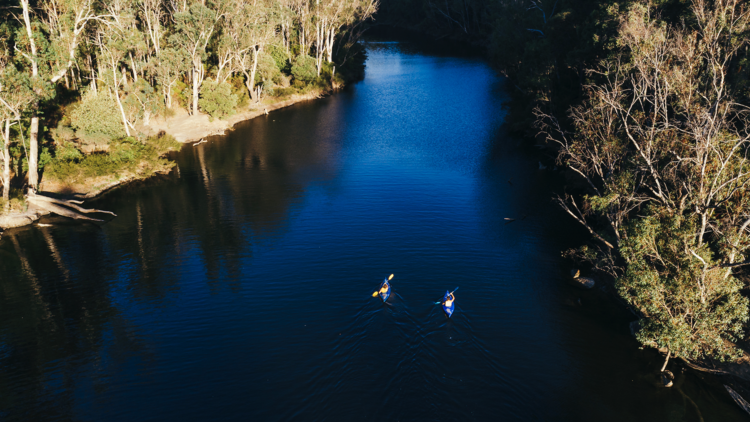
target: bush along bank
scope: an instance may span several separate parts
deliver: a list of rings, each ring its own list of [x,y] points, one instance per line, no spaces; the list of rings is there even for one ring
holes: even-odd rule
[[[565,253],[578,264],[613,282],[619,298],[639,316],[635,337],[643,346],[659,348],[666,357],[678,357],[692,366],[737,361],[746,353],[748,308],[746,267],[750,253],[748,202],[750,123],[747,118],[748,90],[748,8],[737,0],[644,1],[534,0],[514,2],[448,2],[438,6],[422,0],[384,1],[382,8],[394,20],[456,38],[485,40],[489,59],[509,80],[513,97],[510,124],[556,158],[567,179],[567,192],[555,201],[592,236],[589,243]]]
[[[249,117],[299,100],[320,96],[362,76],[365,53],[357,41],[378,5],[374,0],[319,1],[312,4],[283,0],[225,0],[189,1],[168,7],[160,1],[144,3],[126,1],[113,8],[94,2],[74,2],[61,8],[45,0],[33,3],[19,0],[18,12],[0,8],[0,121],[3,198],[0,214],[26,210],[23,197],[27,189],[93,195],[115,184],[166,171],[173,165],[162,155],[176,148],[174,139],[161,133],[160,122],[169,134],[172,124],[189,114],[189,124],[204,116],[219,129],[228,127],[227,119]]]

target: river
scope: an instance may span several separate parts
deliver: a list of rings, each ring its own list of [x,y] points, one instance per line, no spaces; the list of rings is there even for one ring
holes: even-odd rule
[[[168,176],[120,189],[91,204],[119,215],[104,226],[54,219],[49,227],[33,226],[4,233],[0,242],[0,419],[10,421],[202,421],[215,420],[292,421],[512,421],[738,421],[747,418],[715,380],[674,367],[676,382],[672,389],[658,388],[655,374],[662,360],[653,350],[640,350],[627,329],[632,318],[601,285],[587,292],[565,282],[570,266],[560,252],[586,240],[583,232],[550,201],[562,189],[563,176],[552,168],[540,171],[538,153],[507,133],[503,125],[508,86],[482,59],[408,42],[369,41],[366,79],[330,97],[284,109],[238,125],[232,133],[177,153],[178,168]],[[386,304],[370,296],[383,278],[393,273],[393,293]],[[456,313],[448,320],[435,302],[456,286]]]

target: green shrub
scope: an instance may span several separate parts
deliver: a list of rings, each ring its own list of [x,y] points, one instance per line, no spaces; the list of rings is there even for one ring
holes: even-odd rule
[[[171,91],[173,98],[177,101],[178,105],[186,109],[190,109],[192,98],[192,89],[186,84],[180,80],[179,80],[174,83]]]
[[[57,128],[50,130],[50,134],[55,141],[60,142],[67,142],[72,140],[76,138],[74,129],[68,126],[65,126],[62,122],[58,124]]]
[[[265,80],[260,84],[262,87],[262,95],[267,96],[274,96],[274,86],[273,82]]]
[[[84,131],[78,130],[80,131],[76,131],[76,135],[83,145],[94,146],[99,148],[108,145],[111,140],[109,136],[103,134],[97,133],[92,134]]]
[[[51,161],[52,161],[53,157],[48,147],[44,146],[43,146],[41,151],[39,155],[38,164],[38,169],[39,171],[43,171],[44,167]]]
[[[83,155],[79,155],[77,159],[65,159],[59,152],[50,162],[45,171],[45,177],[52,179],[69,183],[86,183],[88,179],[104,176],[119,177],[129,174],[147,177],[158,171],[162,171],[171,167],[174,163],[160,157],[169,151],[178,149],[182,145],[171,136],[161,133],[157,136],[148,138],[144,143],[132,137],[118,139],[111,142],[108,152]]]
[[[71,123],[78,137],[91,142],[98,144],[104,140],[105,143],[111,139],[123,137],[125,133],[123,125],[116,100],[109,95],[103,93],[97,94],[92,91],[88,91],[83,97],[78,105],[70,114]]]
[[[232,87],[232,94],[237,96],[237,103],[236,108],[241,109],[245,108],[249,105],[250,99],[249,93],[244,83],[244,75],[238,74],[229,79]]]
[[[268,54],[272,57],[279,71],[287,74],[291,74],[291,64],[290,59],[283,47],[276,45],[269,45],[266,50]]]
[[[144,119],[144,124],[148,124],[149,117],[158,113],[161,100],[160,96],[146,80],[141,78],[136,82],[128,84],[125,90],[126,95],[122,102],[123,107],[128,118],[132,123],[138,119]]]
[[[309,56],[305,55],[306,56],[300,56],[295,59],[294,63],[291,70],[295,80],[300,81],[307,83],[313,80],[317,77],[317,70],[316,66],[315,59]]]
[[[175,151],[180,149],[182,145],[181,143],[177,141],[174,137],[164,132],[160,132],[157,136],[146,138],[146,144],[150,145],[156,149],[159,153],[159,155],[169,151]]]
[[[289,87],[285,88],[275,88],[273,92],[273,96],[279,98],[290,96],[296,93],[298,91],[294,88],[292,87]]]
[[[80,160],[83,156],[80,151],[76,148],[74,144],[69,142],[61,142],[57,147],[55,151],[55,159],[63,161],[72,162],[76,162]]]
[[[273,57],[266,53],[261,53],[258,60],[258,65],[256,75],[256,84],[263,82],[273,81],[274,82],[280,82],[281,73],[277,66]]]
[[[203,83],[200,94],[199,103],[200,108],[207,113],[213,118],[221,118],[233,115],[238,101],[237,96],[233,94],[231,86],[225,82],[217,83],[211,80],[208,80]]]
[[[115,163],[128,163],[134,161],[143,148],[143,145],[134,138],[128,137],[129,138],[124,138],[118,142],[112,144],[109,150],[109,160]]]

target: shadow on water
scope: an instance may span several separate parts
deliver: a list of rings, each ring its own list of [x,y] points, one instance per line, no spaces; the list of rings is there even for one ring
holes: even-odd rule
[[[231,133],[177,153],[177,169],[159,180],[121,189],[97,201],[96,207],[115,211],[119,216],[104,226],[64,223],[5,232],[0,242],[0,418],[4,420],[373,420],[484,420],[657,421],[740,420],[745,417],[713,379],[678,371],[674,389],[656,388],[653,375],[660,359],[654,352],[639,349],[626,328],[631,316],[611,301],[605,287],[583,292],[565,283],[567,268],[559,253],[586,237],[549,199],[563,187],[559,172],[539,169],[536,155],[503,130],[505,85],[479,57],[425,49],[417,43],[369,41],[366,80],[332,97],[284,109],[237,126]],[[384,276],[395,272],[392,297],[385,304],[370,296]],[[434,302],[457,285],[455,315],[449,320]]]

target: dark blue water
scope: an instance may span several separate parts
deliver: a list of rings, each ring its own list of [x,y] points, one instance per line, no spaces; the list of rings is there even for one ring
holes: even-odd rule
[[[369,43],[366,80],[328,98],[292,107],[239,125],[233,133],[197,147],[185,146],[173,175],[114,192],[93,205],[116,212],[119,217],[101,226],[52,220],[49,227],[34,226],[4,233],[0,242],[0,420],[160,421],[252,420],[257,421],[445,421],[468,420],[569,421],[655,421],[742,420],[743,415],[717,381],[678,371],[674,389],[657,388],[655,374],[662,360],[655,352],[639,349],[627,330],[630,317],[602,287],[583,292],[565,282],[569,266],[560,253],[586,238],[551,202],[552,193],[561,191],[561,173],[538,170],[538,156],[503,130],[505,85],[481,59],[428,51],[410,43]],[[370,296],[384,277],[394,272],[393,293],[386,304]],[[450,321],[434,303],[456,286],[456,312]]]

